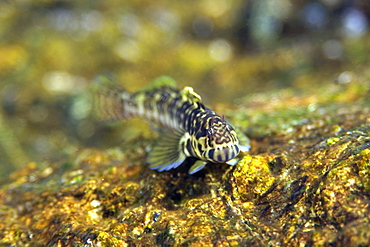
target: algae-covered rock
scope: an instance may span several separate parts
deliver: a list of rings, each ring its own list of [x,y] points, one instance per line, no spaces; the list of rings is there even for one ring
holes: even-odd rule
[[[252,150],[236,165],[209,164],[201,171],[193,175],[187,175],[188,164],[184,164],[177,169],[161,173],[150,170],[145,162],[145,149],[150,143],[149,138],[137,138],[114,149],[103,150],[91,149],[81,150],[68,160],[58,163],[30,163],[28,167],[13,174],[10,180],[3,183],[0,192],[0,242],[2,246],[80,246],[84,245],[103,246],[248,246],[299,246],[366,246],[370,244],[370,208],[369,204],[370,186],[370,125],[368,91],[370,86],[363,82],[354,82],[347,85],[326,85],[316,91],[297,94],[292,91],[283,91],[246,97],[229,117],[251,137]]]

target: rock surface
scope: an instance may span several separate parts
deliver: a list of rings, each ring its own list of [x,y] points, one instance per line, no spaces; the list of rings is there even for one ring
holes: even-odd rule
[[[30,163],[27,168],[18,171],[2,184],[0,191],[0,246],[79,246],[91,244],[95,246],[262,246],[366,246],[370,244],[370,123],[369,84],[365,81],[357,80],[344,85],[324,83],[323,87],[301,92],[286,90],[272,93],[246,96],[228,117],[251,138],[252,150],[236,165],[209,164],[206,168],[194,175],[187,175],[188,165],[184,164],[175,170],[161,173],[150,170],[145,163],[145,149],[151,141],[148,137],[137,138],[114,149],[103,150],[91,149],[81,150],[68,160],[52,163]]]

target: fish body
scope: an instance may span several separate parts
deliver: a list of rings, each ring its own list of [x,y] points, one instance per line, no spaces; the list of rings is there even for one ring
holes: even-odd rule
[[[147,89],[134,93],[130,93],[117,88],[109,81],[100,79],[95,91],[95,97],[96,111],[99,118],[107,120],[116,120],[125,119],[131,117],[140,117],[159,126],[161,135],[156,144],[149,153],[147,161],[151,169],[155,169],[159,171],[169,170],[177,167],[182,164],[187,157],[193,157],[199,160],[190,168],[189,173],[192,174],[203,168],[208,162],[217,163],[224,163],[234,159],[239,155],[240,151],[248,151],[250,147],[248,138],[241,133],[238,133],[225,119],[206,107],[203,104],[200,96],[194,92],[193,88],[189,87],[180,90],[176,87],[176,83],[169,77],[160,77],[153,82]]]

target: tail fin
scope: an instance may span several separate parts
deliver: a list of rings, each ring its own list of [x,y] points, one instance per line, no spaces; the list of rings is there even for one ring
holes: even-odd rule
[[[105,75],[98,75],[94,80],[92,87],[93,98],[94,112],[95,117],[99,120],[106,121],[115,121],[120,120],[126,118],[125,111],[125,101],[129,100],[130,94],[126,92],[121,89],[117,88],[115,81],[111,78]]]

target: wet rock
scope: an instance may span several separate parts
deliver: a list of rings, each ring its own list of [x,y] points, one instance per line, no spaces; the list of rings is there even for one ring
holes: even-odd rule
[[[230,114],[230,118],[251,137],[252,150],[235,166],[219,164],[207,165],[205,169],[193,175],[187,175],[188,167],[184,164],[178,169],[160,173],[150,170],[145,163],[145,148],[149,143],[147,138],[139,137],[116,148],[107,150],[85,149],[61,162],[49,163],[30,163],[28,167],[14,173],[10,179],[2,184],[0,192],[0,244],[5,245],[32,246],[56,246],[92,244],[103,246],[159,245],[163,246],[226,245],[234,246],[299,245],[321,246],[340,245],[369,245],[370,233],[369,205],[370,185],[370,127],[368,91],[366,84],[358,82],[342,86],[326,85],[314,92],[301,94],[278,92],[273,93],[274,101],[264,95],[246,97],[237,109]]]

